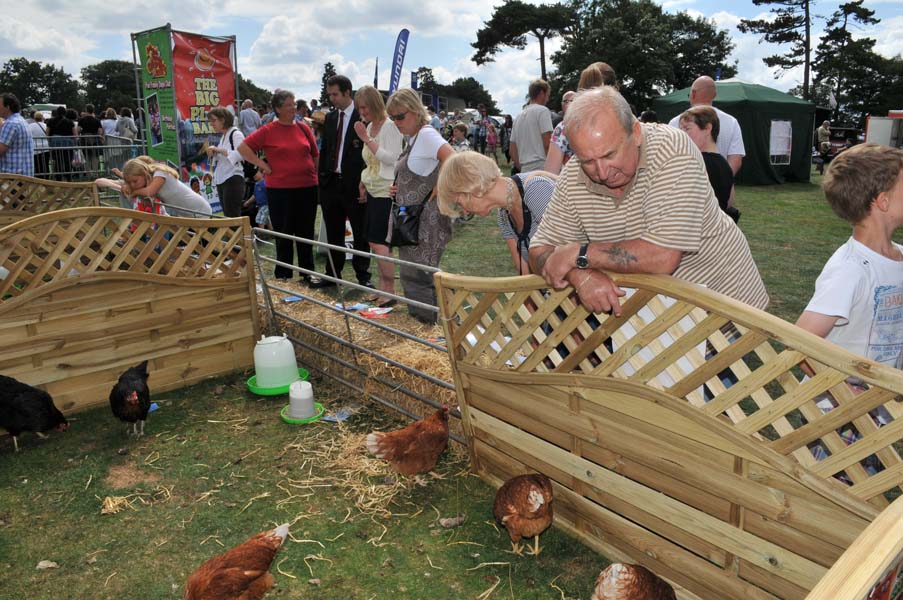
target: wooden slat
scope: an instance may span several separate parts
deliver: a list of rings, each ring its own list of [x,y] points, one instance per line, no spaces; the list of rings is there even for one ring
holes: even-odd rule
[[[676,527],[705,539],[719,539],[722,547],[746,561],[778,577],[797,582],[809,588],[813,587],[826,572],[824,567],[788,551],[770,542],[756,538],[729,525],[629,480],[614,475],[610,472],[568,452],[547,444],[540,444],[532,437],[485,413],[479,417],[487,428],[491,428],[497,437],[503,437],[513,445],[533,450],[534,454],[547,456],[576,479],[625,501],[631,502],[639,508],[644,507]]]

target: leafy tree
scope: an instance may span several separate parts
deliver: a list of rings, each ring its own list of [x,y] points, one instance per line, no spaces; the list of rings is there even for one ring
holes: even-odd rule
[[[769,11],[776,16],[772,19],[741,19],[737,28],[744,33],[751,32],[763,35],[762,41],[779,44],[791,44],[790,49],[784,54],[778,54],[765,57],[762,61],[769,67],[777,67],[776,77],[782,72],[801,65],[803,66],[802,98],[808,100],[810,96],[810,76],[812,45],[811,40],[811,29],[813,17],[810,11],[812,0],[752,0],[756,6],[767,5],[776,5]]]
[[[67,73],[51,64],[43,65],[37,61],[32,61],[22,57],[9,59],[0,69],[0,90],[11,92],[17,96],[23,106],[36,103],[60,103],[72,107],[80,106],[82,102],[80,96],[78,83]]]
[[[431,69],[427,67],[421,66],[414,73],[416,74],[418,85],[418,90],[422,92],[433,94],[439,93],[439,85],[436,81]]]
[[[99,114],[108,107],[112,107],[118,112],[121,107],[137,107],[135,75],[133,63],[119,60],[107,60],[83,68],[80,74],[85,95],[85,101],[94,105],[96,110]]]
[[[490,93],[473,77],[458,78],[450,85],[441,84],[436,81],[431,69],[427,67],[419,67],[416,71],[418,83],[418,91],[434,95],[458,98],[464,100],[466,106],[472,108],[484,103],[490,115],[498,112],[498,108]]]
[[[867,37],[853,39],[850,29],[858,25],[875,25],[881,20],[874,18],[874,11],[863,6],[864,0],[854,0],[840,5],[827,21],[825,31],[815,51],[813,66],[817,81],[830,86],[837,103],[836,119],[848,119],[855,120],[863,115],[870,103],[875,90],[868,89],[876,77],[875,67],[883,62],[874,51],[875,40]]]
[[[714,77],[720,68],[720,78],[725,79],[733,77],[737,74],[736,61],[732,64],[725,63],[734,46],[726,30],[718,30],[714,22],[701,17],[692,17],[684,12],[666,16],[672,21],[671,29],[672,65],[673,72],[670,85],[677,89],[689,87],[697,77],[706,74]]]
[[[464,100],[467,107],[475,107],[481,103],[486,106],[488,114],[495,114],[499,112],[496,102],[482,84],[472,77],[457,78],[451,85],[446,86],[442,86],[443,90],[442,94],[447,96],[460,98]]]
[[[528,4],[520,0],[508,0],[503,4],[495,9],[489,21],[485,22],[483,28],[477,31],[477,40],[470,45],[477,50],[472,59],[478,66],[492,61],[502,47],[525,48],[528,34],[533,36],[539,41],[541,74],[542,79],[547,79],[545,49],[545,41],[563,33],[571,26],[574,14],[571,8],[564,4],[549,5],[545,4],[538,5]]]
[[[564,91],[577,89],[580,72],[592,62],[604,61],[613,67],[618,76],[624,96],[638,111],[648,107],[652,99],[667,91],[688,85],[699,75],[714,75],[720,68],[723,78],[736,74],[735,66],[726,62],[733,46],[726,31],[717,29],[713,22],[702,18],[693,18],[684,13],[666,14],[654,0],[575,0],[573,6],[576,16],[572,31],[565,37],[563,47],[551,57],[557,68],[550,78],[553,97],[557,102]]]
[[[272,96],[272,92],[256,85],[249,79],[245,79],[240,73],[238,76],[238,96],[240,101],[247,99],[251,99],[255,106],[269,106]]]
[[[867,82],[874,92],[867,109],[870,114],[882,116],[887,115],[889,110],[898,109],[903,105],[903,58],[899,55],[892,58],[887,58],[879,56],[879,61],[876,71],[877,75],[873,81]],[[864,117],[860,124],[864,126]]]
[[[333,106],[329,98],[327,91],[327,80],[331,77],[337,74],[335,67],[331,62],[326,62],[324,65],[324,72],[321,81],[320,106],[327,109],[331,109]]]

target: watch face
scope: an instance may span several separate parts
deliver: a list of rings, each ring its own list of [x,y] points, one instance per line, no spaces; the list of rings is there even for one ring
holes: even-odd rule
[[[584,269],[588,267],[588,261],[586,257],[584,256],[578,256],[576,260],[576,266],[579,268]]]

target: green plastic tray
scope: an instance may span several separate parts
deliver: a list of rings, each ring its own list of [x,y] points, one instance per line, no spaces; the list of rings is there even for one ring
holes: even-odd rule
[[[257,386],[256,381],[256,374],[247,380],[247,387],[254,394],[266,396],[272,396],[285,394],[289,393],[291,383],[283,386],[265,388]],[[307,381],[310,373],[305,369],[298,367],[299,380],[303,381]]]
[[[313,416],[303,419],[298,419],[287,416],[290,409],[290,404],[285,406],[281,411],[280,414],[282,418],[286,423],[293,424],[306,424],[314,422],[322,418],[325,412],[324,406],[320,403],[314,402],[314,407],[317,412]]]

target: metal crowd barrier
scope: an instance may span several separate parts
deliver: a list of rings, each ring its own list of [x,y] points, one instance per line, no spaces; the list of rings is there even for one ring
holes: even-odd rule
[[[341,367],[357,376],[359,381],[353,381],[332,368],[319,366],[310,361],[304,361],[306,367],[393,410],[411,419],[420,418],[416,414],[388,398],[375,393],[361,382],[370,377],[398,394],[432,408],[437,408],[441,403],[414,390],[403,383],[372,374],[357,358],[363,354],[384,362],[429,383],[439,390],[454,390],[454,385],[421,370],[398,361],[363,345],[352,334],[350,321],[363,323],[386,334],[418,343],[429,349],[443,353],[447,351],[445,345],[361,316],[342,307],[348,305],[347,290],[363,291],[395,300],[401,303],[438,313],[438,307],[420,302],[298,267],[278,260],[261,252],[261,246],[274,246],[273,242],[261,239],[261,236],[278,237],[307,244],[320,249],[344,251],[351,254],[413,267],[431,273],[438,273],[439,269],[391,257],[387,257],[255,227],[255,258],[257,262],[258,278],[266,311],[269,331],[275,332],[277,318],[311,332],[351,350],[353,360],[346,360],[324,348],[304,340],[295,335],[288,336],[294,344],[313,354],[326,358],[332,366]],[[263,264],[278,265],[301,274],[314,275],[336,283],[337,302],[324,302],[297,289],[288,289],[268,279]],[[341,315],[345,321],[346,338],[334,334],[309,321],[302,320],[280,309],[281,304],[272,297],[271,292],[300,296],[305,301]],[[452,432],[450,438],[463,444],[464,439]],[[455,419],[460,419],[460,412],[455,408],[450,413]],[[331,260],[331,255],[327,252],[327,260]]]
[[[83,136],[54,136],[34,138],[35,146],[35,177],[63,181],[87,181],[102,177],[109,177],[113,168],[122,168],[126,161],[144,153],[144,143],[140,141],[117,136]]]

